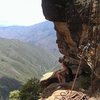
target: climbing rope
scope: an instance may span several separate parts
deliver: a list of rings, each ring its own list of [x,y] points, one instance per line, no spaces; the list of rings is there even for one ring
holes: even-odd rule
[[[83,51],[82,51],[79,63],[76,73],[75,78],[72,85],[71,90],[66,90],[66,92],[61,92],[60,95],[56,96],[54,100],[88,100],[88,96],[85,94],[81,92],[73,91],[75,84],[77,79],[78,73],[80,69],[81,64],[84,57],[85,56],[83,56],[86,49],[86,47],[84,47]]]
[[[80,59],[78,68],[77,69],[76,73],[75,78],[72,85],[71,90],[68,91],[67,89],[66,92],[61,92],[60,95],[56,96],[55,99],[56,100],[88,100],[87,96],[85,94],[83,97],[83,94],[79,92],[73,92],[74,87],[77,79],[78,73],[80,69],[81,64],[83,59],[85,60],[92,70],[91,79],[91,84],[92,86],[94,72],[96,65],[96,61],[97,63],[96,59],[97,51],[96,53],[97,49],[96,51],[97,47],[97,41],[98,29],[98,25],[96,21],[96,23],[92,23],[93,20],[95,20],[91,17],[95,17],[95,19],[99,19],[97,18],[98,16],[97,17],[98,10],[97,12],[98,7],[97,9],[97,3],[99,6],[99,0],[91,0],[90,5],[90,9],[89,20],[88,27],[89,25],[88,39],[87,43],[83,46],[82,51],[79,56]],[[93,25],[94,24],[96,25]],[[92,87],[93,89],[93,86]]]
[[[76,72],[75,78],[72,85],[71,90],[69,97],[70,99],[72,92],[72,91],[74,88],[77,78],[78,74],[81,64],[83,57],[84,50],[81,55],[80,62],[79,60],[79,65]]]

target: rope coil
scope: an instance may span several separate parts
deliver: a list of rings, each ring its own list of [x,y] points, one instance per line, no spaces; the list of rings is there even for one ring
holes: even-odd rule
[[[88,100],[89,98],[90,97],[85,94],[81,92],[74,91],[68,90],[65,91],[60,93],[61,94],[55,95],[55,99],[53,100]],[[71,96],[70,94],[71,92]]]
[[[99,0],[95,0],[93,1],[91,0],[90,5],[89,24],[88,22],[89,30],[89,35],[88,37],[89,39],[87,43],[84,47],[81,54],[80,58],[79,65],[76,72],[75,78],[72,85],[71,90],[67,90],[66,92],[61,92],[60,95],[56,96],[55,99],[56,100],[87,100],[90,98],[86,96],[87,95],[80,92],[73,91],[77,78],[79,70],[81,65],[82,59],[86,58],[84,56],[88,57],[87,58],[86,63],[87,61],[87,63],[90,67],[92,69],[91,82],[91,86],[92,84],[92,79],[95,67],[96,67],[96,56],[97,42],[98,28],[98,24],[96,21],[94,24],[94,18],[97,19],[98,19],[98,10],[97,12],[99,5],[98,7],[99,3]],[[91,58],[94,56],[94,59]],[[92,36],[92,37],[89,36],[93,35]]]

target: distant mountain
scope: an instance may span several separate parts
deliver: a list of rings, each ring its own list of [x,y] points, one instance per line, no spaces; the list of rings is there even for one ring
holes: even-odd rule
[[[1,77],[5,75],[5,76],[9,76],[13,78],[19,79],[21,81],[26,79],[30,77],[33,77],[34,75],[38,77],[50,69],[54,67],[55,67],[55,62],[57,58],[49,52],[46,51],[38,47],[30,45],[27,43],[28,44],[15,40],[17,41],[13,40],[0,39],[0,77]]]
[[[0,37],[10,39],[17,39],[25,42],[29,42],[45,49],[50,51],[51,52],[55,53],[56,54],[58,53],[58,49],[56,43],[56,33],[54,29],[53,23],[48,21],[46,21],[35,25],[26,27],[27,26],[14,26],[4,27],[0,27]]]
[[[56,63],[56,57],[50,53],[38,47],[31,45],[30,45],[27,43],[25,43],[15,40],[0,39],[0,95],[8,93],[10,90],[17,89],[20,85],[21,87],[21,83],[24,82],[29,79],[34,77],[34,76],[38,78],[44,73],[48,71],[57,66]]]

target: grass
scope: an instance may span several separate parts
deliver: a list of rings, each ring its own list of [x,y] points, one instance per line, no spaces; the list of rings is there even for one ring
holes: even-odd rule
[[[10,77],[20,80],[20,81],[25,80],[27,79],[35,76],[39,78],[42,74],[54,67],[55,67],[56,57],[47,51],[45,51],[42,49],[38,47],[24,43],[20,42],[16,40],[12,40],[0,39],[0,77],[5,76],[3,75]]]
[[[15,40],[0,39],[0,86],[1,90],[0,88],[1,97],[3,93],[5,96],[4,91],[7,91],[5,92],[8,96],[9,91],[12,90],[13,86],[10,90],[9,84],[11,87],[14,83],[15,85],[15,81],[12,81],[15,80],[19,83],[23,84],[24,83],[28,80],[35,77],[38,78],[39,78],[45,73],[51,69],[55,68],[58,65],[56,64],[55,64],[57,57],[56,57],[52,54],[51,53],[40,48],[32,45]],[[17,85],[17,83],[16,82],[16,87]],[[3,82],[5,83],[1,84]],[[15,87],[13,88],[15,89]],[[3,88],[4,87],[6,88]],[[18,87],[16,88],[17,89]]]

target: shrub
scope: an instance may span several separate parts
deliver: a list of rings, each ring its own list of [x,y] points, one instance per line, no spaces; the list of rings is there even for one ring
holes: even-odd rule
[[[42,91],[39,80],[35,78],[30,80],[24,85],[23,86],[20,91],[20,100],[38,100],[39,99],[39,95],[41,92]]]
[[[19,100],[19,96],[20,92],[19,90],[16,90],[11,92],[10,91],[9,100]]]

